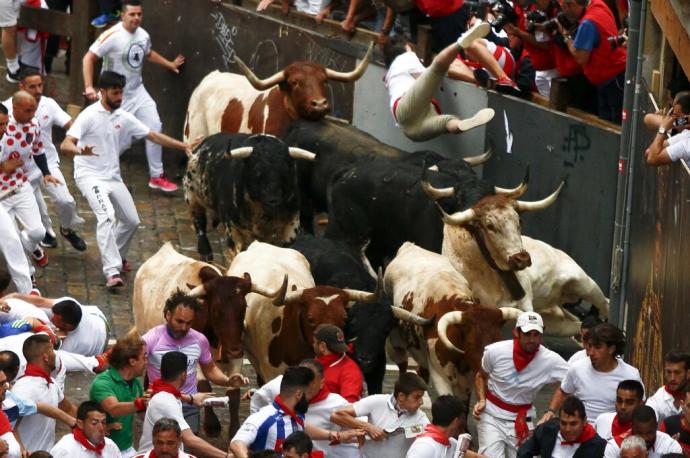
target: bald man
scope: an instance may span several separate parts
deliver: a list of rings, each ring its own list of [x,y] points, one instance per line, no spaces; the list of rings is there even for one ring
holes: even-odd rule
[[[35,98],[26,91],[18,91],[12,98],[13,113],[10,117],[5,134],[0,141],[0,158],[2,169],[0,176],[0,203],[11,217],[17,220],[21,227],[20,238],[24,249],[39,266],[44,267],[49,260],[38,244],[46,236],[32,187],[29,183],[27,173],[34,164],[40,169],[45,186],[60,184],[59,180],[51,176],[43,149],[44,139],[35,116],[37,105]]]

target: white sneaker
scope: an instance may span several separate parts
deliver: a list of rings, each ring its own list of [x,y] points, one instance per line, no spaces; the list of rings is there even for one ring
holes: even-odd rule
[[[485,124],[489,122],[494,117],[495,113],[493,109],[489,108],[485,108],[480,110],[473,116],[469,118],[460,120],[458,124],[459,131],[462,132],[467,131],[471,129]]]
[[[457,42],[458,46],[464,49],[469,47],[473,41],[477,39],[482,38],[489,34],[491,27],[488,23],[482,22],[474,25],[470,28],[458,38]]]

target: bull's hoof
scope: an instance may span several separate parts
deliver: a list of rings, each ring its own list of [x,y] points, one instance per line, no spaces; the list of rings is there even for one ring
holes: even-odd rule
[[[221,433],[221,426],[219,421],[214,412],[210,414],[206,413],[204,420],[203,426],[205,435],[212,438],[219,437]]]

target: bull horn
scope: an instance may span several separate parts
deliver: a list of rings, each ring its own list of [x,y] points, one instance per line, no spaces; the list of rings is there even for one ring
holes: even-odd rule
[[[363,291],[344,288],[343,291],[348,297],[348,304],[355,302],[360,302],[369,303],[376,302],[380,299],[382,295],[383,285],[383,278],[382,271],[383,270],[379,269],[377,277],[377,282],[376,287],[374,292],[369,292]]]
[[[518,212],[527,212],[543,210],[555,202],[559,195],[565,185],[565,180],[562,180],[560,184],[556,190],[549,196],[541,200],[532,202],[527,202],[516,200],[514,206],[515,210]]]
[[[526,170],[525,175],[520,185],[515,188],[502,188],[495,185],[495,193],[506,197],[515,198],[521,197],[527,189],[529,181],[530,172],[529,165]]]
[[[475,211],[471,208],[463,211],[459,211],[451,215],[447,214],[440,205],[437,202],[436,205],[441,213],[443,221],[446,224],[457,226],[463,226],[467,224],[473,220],[476,216]]]
[[[226,158],[233,158],[240,159],[248,157],[252,154],[254,147],[246,146],[244,147],[234,148],[226,153]]]
[[[441,341],[449,350],[454,351],[460,354],[465,354],[464,350],[457,347],[451,342],[447,335],[448,327],[452,325],[461,325],[463,312],[459,311],[452,311],[443,315],[439,320],[437,326],[437,330],[439,338]]]
[[[191,289],[187,295],[193,298],[199,298],[205,295],[206,293],[205,287],[204,284],[201,284]]]
[[[301,159],[313,161],[316,157],[316,154],[308,151],[304,149],[296,147],[289,147],[288,149],[290,157],[294,159]]]
[[[284,81],[285,77],[284,72],[282,70],[268,78],[264,79],[259,79],[247,65],[237,56],[235,56],[236,61],[241,71],[254,88],[261,91],[268,89]]]
[[[488,161],[491,157],[493,153],[492,148],[488,148],[485,153],[479,155],[463,158],[466,163],[472,167],[480,165]]]
[[[279,306],[283,304],[285,299],[286,291],[287,293],[288,278],[287,273],[284,277],[283,283],[281,285],[276,291],[270,291],[263,287],[252,282],[251,291],[266,297],[273,299],[272,304]]]
[[[355,81],[359,79],[364,73],[369,63],[370,58],[374,47],[374,42],[372,41],[369,46],[367,51],[364,57],[358,66],[353,71],[349,72],[340,72],[333,70],[329,68],[326,68],[326,75],[328,79],[336,81],[347,82]]]
[[[518,317],[523,311],[514,307],[504,307],[500,308],[502,314],[503,320],[507,321],[508,320],[517,320]]]
[[[286,293],[283,303],[284,304],[286,305],[297,302],[297,301],[301,300],[302,295],[305,289],[301,288],[295,288],[293,285],[294,290]],[[275,304],[273,305],[279,305],[277,304],[273,303]]]
[[[435,317],[428,318],[424,318],[420,316],[410,312],[401,307],[396,306],[392,306],[392,311],[394,316],[397,320],[406,321],[410,323],[424,327],[426,327],[433,323]]]
[[[435,200],[446,197],[450,197],[454,196],[455,192],[454,187],[440,188],[436,188],[431,185],[428,181],[424,180],[419,182],[423,190],[427,195]]]

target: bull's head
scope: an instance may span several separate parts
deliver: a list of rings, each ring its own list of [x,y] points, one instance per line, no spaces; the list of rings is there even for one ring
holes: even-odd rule
[[[259,285],[253,284],[249,274],[245,272],[244,277],[222,276],[208,267],[203,267],[199,275],[203,282],[201,285],[195,287],[189,292],[190,296],[203,300],[208,312],[208,321],[205,327],[211,327],[216,335],[224,351],[232,358],[239,358],[243,356],[243,343],[244,321],[247,306],[245,298],[246,294],[252,292],[272,298],[274,302],[283,303],[287,287],[287,276],[280,288],[275,291],[269,291]]]
[[[531,202],[516,200],[514,197],[523,193],[526,188],[526,183],[512,190],[499,190],[505,195],[487,195],[471,208],[449,215],[439,206],[445,225],[453,227],[460,227],[469,230],[497,268],[504,271],[525,269],[531,265],[530,255],[524,250],[521,237],[521,229],[519,213],[542,210],[554,203],[565,185],[564,180],[556,190],[548,197],[539,201]],[[456,192],[451,188],[437,189],[425,181],[421,183],[426,193],[435,199],[452,195]]]
[[[282,92],[289,112],[293,108],[299,117],[311,120],[318,120],[324,117],[330,110],[327,94],[326,84],[329,80],[345,82],[355,81],[362,76],[368,65],[373,46],[372,41],[365,56],[358,66],[352,72],[339,72],[315,63],[305,62],[297,62],[289,65],[277,73],[263,80],[258,78],[240,58],[236,57],[237,62],[242,72],[256,90],[266,90],[279,84]]]

